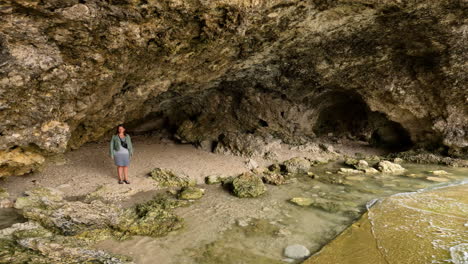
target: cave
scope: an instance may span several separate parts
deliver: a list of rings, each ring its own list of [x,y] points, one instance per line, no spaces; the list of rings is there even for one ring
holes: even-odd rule
[[[143,0],[17,0],[0,2],[0,250],[0,263],[64,263],[164,264],[195,263],[211,264],[352,263],[419,263],[466,262],[466,245],[461,243],[464,224],[458,205],[466,203],[468,164],[468,133],[466,53],[466,11],[461,1],[436,1],[318,0],[304,1],[260,0],[213,1]],[[427,221],[435,223],[434,232],[428,232]],[[450,234],[436,232],[451,229]],[[438,249],[429,241],[437,241]]]

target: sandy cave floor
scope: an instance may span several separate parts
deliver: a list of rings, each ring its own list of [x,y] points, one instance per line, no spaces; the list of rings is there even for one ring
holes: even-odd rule
[[[117,168],[109,155],[109,143],[105,141],[88,143],[76,150],[70,151],[47,162],[42,171],[15,177],[10,177],[0,180],[0,187],[5,188],[13,199],[19,196],[26,190],[39,186],[56,188],[64,192],[66,196],[79,196],[94,191],[99,185],[113,185],[117,188],[123,189],[128,193],[136,193],[155,189],[154,181],[147,174],[155,167],[170,169],[177,173],[183,173],[194,179],[199,183],[203,183],[206,176],[215,174],[226,176],[236,175],[249,170],[246,162],[248,158],[231,155],[216,154],[199,149],[190,144],[178,144],[166,139],[150,136],[140,135],[132,137],[135,152],[129,167],[129,175],[130,185],[118,185],[117,180]],[[349,141],[333,146],[336,151],[342,154],[353,155],[357,152],[369,155],[381,155],[386,154],[384,150],[372,148],[363,143]],[[322,153],[312,153],[305,151],[292,150],[286,145],[282,145],[279,149],[275,150],[279,162],[297,156],[301,156],[320,159],[328,157]],[[267,160],[260,158],[252,158],[261,166],[267,166],[275,161]]]

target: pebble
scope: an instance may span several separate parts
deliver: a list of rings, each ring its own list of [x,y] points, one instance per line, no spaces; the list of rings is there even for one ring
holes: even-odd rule
[[[309,256],[310,254],[310,252],[305,246],[297,244],[293,244],[295,245],[291,245],[285,248],[284,253],[284,254],[287,258],[296,259],[303,259]]]

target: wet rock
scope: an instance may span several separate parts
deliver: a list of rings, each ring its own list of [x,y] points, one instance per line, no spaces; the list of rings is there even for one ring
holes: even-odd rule
[[[354,165],[357,165],[359,161],[357,159],[351,158],[347,158],[344,162],[345,164],[349,166],[354,167]]]
[[[241,174],[232,181],[232,190],[235,195],[242,198],[247,198],[256,197],[266,192],[266,188],[261,179],[261,178],[254,174],[249,172]]]
[[[309,256],[310,254],[310,252],[305,246],[297,244],[295,244],[293,245],[287,246],[284,251],[284,255],[289,258],[298,260],[299,259],[303,259]]]
[[[404,160],[400,158],[396,157],[398,158],[394,158],[393,162],[396,163],[400,163],[404,162]]]
[[[359,170],[364,170],[368,168],[369,167],[369,163],[368,165],[367,161],[363,160],[359,160],[357,164],[354,165],[355,168]]]
[[[359,170],[352,169],[348,168],[340,168],[338,171],[339,174],[356,174],[363,173],[363,171]]]
[[[430,173],[434,174],[432,175],[440,176],[449,175],[449,173],[443,170],[434,170],[436,171],[430,171]]]
[[[197,183],[196,182],[185,175],[176,174],[172,171],[167,169],[155,168],[150,173],[151,178],[155,180],[158,186],[163,187],[182,187],[193,186]]]
[[[379,171],[384,172],[382,173],[400,174],[405,172],[407,170],[401,166],[401,165],[387,161],[380,161],[377,165]]]
[[[222,177],[218,175],[212,175],[205,177],[205,183],[208,184],[217,184],[222,182]]]
[[[14,207],[17,209],[29,208],[34,207],[38,207],[44,204],[52,204],[56,202],[61,202],[64,196],[63,192],[52,188],[43,187],[39,187],[31,190],[25,191],[24,197],[19,197],[16,199]]]
[[[205,190],[203,189],[198,188],[194,187],[183,187],[178,196],[179,199],[188,200],[196,200],[201,198],[204,194]]]
[[[67,237],[55,234],[46,229],[36,222],[30,221],[23,223],[18,223],[6,229],[0,230],[0,247],[3,251],[0,255],[0,263],[36,263],[40,264],[59,263],[67,264],[90,263],[127,264],[132,264],[131,258],[112,254],[103,251],[90,248],[86,241],[72,237]]]
[[[380,172],[376,169],[371,167],[367,168],[365,168],[364,171],[364,173],[369,174],[375,174]]]
[[[138,235],[159,236],[164,235],[171,231],[182,227],[182,220],[168,210],[185,204],[176,200],[170,200],[164,197],[157,197],[145,203],[140,204],[133,208],[122,209],[111,204],[107,204],[99,200],[93,200],[89,202],[75,201],[65,201],[59,192],[50,188],[37,188],[25,193],[29,196],[18,198],[15,204],[16,208],[22,209],[22,213],[25,218],[38,222],[46,228],[64,236],[79,236],[86,237],[86,239],[99,241],[107,237],[111,234],[117,237],[124,237],[130,235]]]
[[[310,198],[298,197],[296,197],[289,200],[290,202],[300,206],[309,206],[313,204],[314,204],[314,199]]]
[[[279,185],[285,184],[288,182],[285,176],[279,173],[270,171],[266,171],[262,174],[262,178],[264,182],[268,184]]]
[[[426,177],[427,180],[435,182],[446,182],[450,181],[450,180],[446,178],[438,177],[428,176],[430,177]]]
[[[311,164],[310,161],[305,158],[301,157],[295,157],[290,159],[283,162],[282,164],[285,168],[286,172],[293,173],[293,174],[298,173],[307,173],[310,168],[311,168]]]

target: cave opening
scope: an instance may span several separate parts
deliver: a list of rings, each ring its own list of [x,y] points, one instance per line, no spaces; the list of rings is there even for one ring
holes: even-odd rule
[[[378,112],[371,111],[369,107],[359,94],[345,91],[334,91],[328,92],[319,97],[317,101],[318,105],[318,115],[313,130],[316,135],[320,137],[326,136],[341,137],[346,137],[350,139],[366,141],[371,145],[390,149],[393,151],[405,151],[413,145],[409,133],[399,123],[389,120],[385,114]]]

